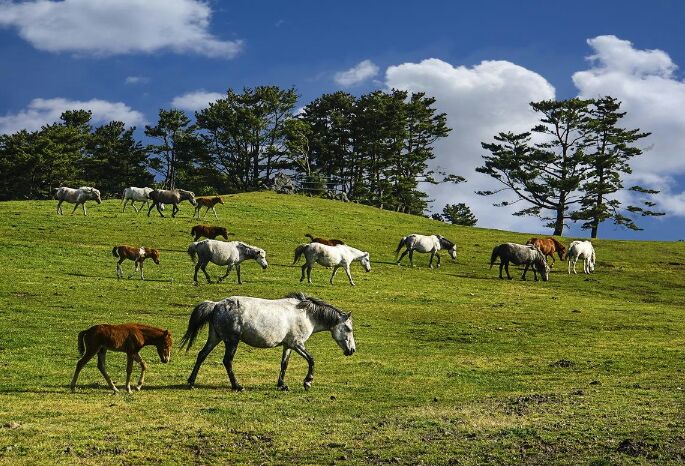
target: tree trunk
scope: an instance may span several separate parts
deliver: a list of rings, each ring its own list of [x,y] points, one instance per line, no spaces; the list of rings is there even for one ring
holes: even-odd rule
[[[556,236],[561,236],[563,231],[564,225],[564,209],[563,207],[559,207],[556,212],[556,218],[554,226],[554,230],[553,235]]]

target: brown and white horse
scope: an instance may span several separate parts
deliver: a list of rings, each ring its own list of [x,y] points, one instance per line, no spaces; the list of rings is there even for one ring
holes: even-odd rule
[[[75,204],[72,214],[75,212],[79,205],[81,205],[83,209],[84,215],[87,215],[85,204],[86,201],[91,200],[95,200],[98,205],[102,203],[99,190],[92,187],[83,186],[77,189],[66,187],[55,188],[54,198],[58,200],[57,209],[57,214],[64,215],[61,206],[64,201]]]
[[[550,256],[552,259],[552,263],[550,266],[550,268],[554,266],[555,260],[554,254],[557,253],[560,259],[563,260],[566,254],[566,247],[561,243],[553,237],[543,238],[539,238],[533,237],[528,240],[526,244],[532,245],[536,247],[541,250],[545,257]]]
[[[337,239],[327,239],[319,237],[314,237],[310,234],[308,233],[304,236],[310,238],[310,242],[314,243],[314,242],[327,245],[330,246],[342,245],[346,244],[342,241]]]
[[[119,258],[116,268],[117,278],[123,278],[123,272],[121,266],[122,262],[127,259],[134,261],[135,267],[134,271],[127,277],[130,279],[140,267],[141,280],[144,280],[143,269],[143,263],[147,258],[151,258],[155,264],[160,265],[160,253],[158,249],[142,247],[136,247],[125,245],[121,245],[113,247],[112,252],[113,256]]]
[[[105,367],[107,350],[126,352],[127,356],[127,365],[126,388],[127,392],[131,393],[130,379],[134,360],[141,365],[141,374],[135,390],[140,390],[143,384],[146,365],[138,353],[144,346],[155,345],[159,356],[162,363],[169,363],[172,344],[172,337],[168,330],[164,330],[139,323],[129,323],[116,325],[102,324],[93,326],[86,330],[80,332],[78,336],[78,351],[82,355],[77,363],[75,372],[70,385],[71,391],[74,392],[79,373],[90,359],[97,354],[98,358],[98,368],[115,395],[119,391],[107,373]]]
[[[195,216],[200,219],[200,211],[202,207],[206,207],[205,215],[204,213],[203,218],[211,208],[216,218],[218,218],[215,208],[215,204],[224,204],[224,203],[221,197],[216,196],[209,198],[196,198],[197,205],[195,207]]]

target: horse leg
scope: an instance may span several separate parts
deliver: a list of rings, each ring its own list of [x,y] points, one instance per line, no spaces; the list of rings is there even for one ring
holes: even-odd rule
[[[341,266],[339,265],[335,265],[333,268],[332,274],[329,281],[331,285],[333,285],[333,281],[338,269]]]
[[[524,268],[524,270],[523,274],[521,278],[521,280],[526,280],[526,274],[528,269],[530,265],[530,264],[527,263]]]
[[[85,205],[85,201],[82,205],[83,213],[84,211],[84,216],[88,215],[87,214],[87,211]]]
[[[63,211],[62,210],[61,205],[63,202],[64,201],[60,200],[57,205],[57,212],[59,215],[63,215]]]
[[[413,260],[413,255],[414,251],[415,250],[411,249],[409,251],[409,256],[410,266],[413,267],[414,267]]]
[[[207,267],[208,263],[209,262],[205,261],[200,263],[199,264],[205,276],[208,283],[211,284],[212,282],[210,277],[206,270],[206,265]]]
[[[240,265],[239,263],[235,265],[237,277],[238,279],[238,284],[242,285],[241,274],[240,269]]]
[[[97,354],[97,350],[92,352],[88,347],[84,354],[77,363],[75,372],[72,379],[70,386],[71,391],[74,392],[76,383],[80,373],[84,366],[89,361]]]
[[[225,345],[225,353],[223,363],[226,369],[233,391],[242,391],[243,387],[238,383],[234,374],[232,366],[232,362],[236,352],[239,341],[238,336],[232,336],[231,338],[224,341]]]
[[[304,380],[304,389],[307,390],[310,388],[314,377],[314,358],[307,352],[306,348],[302,345],[298,345],[293,348],[296,352],[306,360],[308,364],[308,372]]]
[[[207,207],[204,216],[203,214],[203,218],[205,218],[210,208],[211,207]]]
[[[118,262],[117,265],[117,277],[119,278],[123,278],[123,271],[121,267],[121,265],[125,259],[124,257],[121,257]]]
[[[119,392],[117,388],[106,371],[106,353],[107,349],[103,347],[98,353],[98,368],[108,384],[113,391],[115,395]]]
[[[310,285],[312,283],[311,278],[311,273],[313,266],[313,264],[307,264],[307,280]]]
[[[355,286],[355,283],[353,282],[350,270],[350,265],[348,264],[346,264],[344,265],[345,271],[351,286]]]
[[[212,210],[214,214],[216,219],[218,219],[218,215],[217,214],[214,206],[212,206]]]
[[[227,267],[226,273],[221,277],[218,279],[218,283],[221,283],[229,274],[233,266],[233,264],[229,264]]]
[[[126,379],[126,383],[125,386],[126,390],[129,394],[132,393],[131,386],[130,388],[130,383],[133,366],[133,361],[134,361],[132,353],[127,353]]]
[[[307,263],[306,263],[301,266],[301,275],[300,282],[304,281],[305,277],[305,272],[307,268]]]
[[[281,364],[281,368],[277,384],[278,389],[284,391],[288,391],[288,386],[284,383],[284,379],[288,364],[289,359],[291,352],[291,348],[284,347],[283,350]]]
[[[141,389],[144,382],[144,375],[147,368],[145,363],[142,359],[138,353],[134,353],[133,356],[134,360],[139,363],[139,364],[141,368],[141,373],[136,387],[135,387],[138,392]]]
[[[552,260],[552,264],[550,265],[550,269],[554,267],[555,262],[555,258],[553,252],[551,255]]]
[[[431,254],[429,262],[429,268],[433,268],[432,262],[435,255],[435,250],[434,250],[430,252],[432,253]]]
[[[209,329],[208,339],[201,351],[199,352],[193,369],[187,381],[190,389],[194,386],[197,375],[199,371],[200,367],[206,358],[221,340],[219,338],[213,328],[211,323]]]
[[[143,268],[144,262],[142,259],[139,264],[140,264],[140,268],[141,280],[142,280],[146,279],[144,277]]]
[[[153,201],[148,210],[148,212],[147,216],[149,217],[151,213],[151,211],[155,206],[156,201]]]
[[[409,250],[408,247],[400,256],[398,260],[397,259],[397,264],[399,265],[402,259],[408,254]]]
[[[79,204],[80,203],[76,203],[73,210],[72,211],[71,215],[73,215],[74,214],[76,209],[78,208]]]
[[[157,210],[159,213],[161,217],[165,217],[162,212],[160,205],[160,203],[156,203],[157,209]]]
[[[509,262],[507,261],[505,261],[504,266],[507,276],[507,277],[510,281],[512,278],[509,272]]]
[[[122,205],[122,212],[125,212],[125,208],[129,200],[128,198],[124,198]],[[132,204],[133,206],[133,203]]]
[[[576,257],[573,261],[573,273],[576,274],[577,274],[576,269],[577,258]]]
[[[175,203],[171,205],[173,205],[172,212],[172,218],[175,218],[175,216],[180,209],[178,207]]]
[[[137,259],[135,262],[134,260],[134,270],[132,272],[128,277],[128,279],[131,279],[135,274],[138,270],[138,266],[139,266]]]
[[[502,273],[504,265],[504,263],[501,259],[500,261],[499,268],[499,279],[503,279]]]

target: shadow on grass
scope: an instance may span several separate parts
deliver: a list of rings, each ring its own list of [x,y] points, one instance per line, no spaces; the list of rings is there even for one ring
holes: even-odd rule
[[[168,283],[170,279],[154,279],[146,278],[145,280],[141,280],[136,277],[120,279],[115,277],[108,276],[94,275],[83,274],[83,273],[66,272],[65,274],[70,276],[90,278],[110,280],[120,281],[118,280],[130,281],[134,281],[133,280],[141,282],[153,282]]]

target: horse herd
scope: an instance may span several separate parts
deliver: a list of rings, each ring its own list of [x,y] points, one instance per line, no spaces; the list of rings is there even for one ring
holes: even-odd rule
[[[223,341],[225,345],[224,365],[233,390],[243,390],[233,373],[232,362],[240,341],[257,348],[284,347],[277,387],[282,390],[288,390],[284,378],[290,354],[293,350],[308,362],[308,371],[303,383],[305,389],[310,389],[313,378],[314,360],[303,345],[314,332],[329,331],[346,356],[352,355],[356,349],[350,315],[324,301],[299,293],[292,293],[281,299],[270,300],[246,296],[233,296],[218,302],[204,301],[194,308],[180,346],[189,350],[203,326],[209,324],[208,339],[198,355],[187,384],[192,389],[202,363],[217,344]],[[162,363],[170,360],[172,338],[169,331],[147,325],[131,323],[115,325],[105,324],[96,325],[78,333],[79,360],[70,386],[73,392],[80,372],[89,360],[98,355],[98,368],[115,394],[118,390],[105,370],[105,353],[109,350],[127,352],[126,389],[130,394],[133,361],[141,366],[141,375],[135,388],[139,391],[143,384],[146,365],[138,353],[146,345],[155,345]],[[510,280],[509,263],[524,266],[523,281],[529,268],[533,270],[535,281],[539,271],[543,281],[548,281],[550,268],[546,257],[557,255],[568,260],[568,273],[576,272],[576,261],[583,260],[585,273],[594,272],[595,252],[590,241],[573,241],[568,249],[554,238],[531,238],[526,244],[504,243],[495,247],[491,253],[490,269],[500,258],[499,279],[504,269]],[[227,241],[230,233],[224,227],[197,225],[190,230],[195,240],[186,250],[195,264],[193,283],[198,286],[197,274],[201,269],[210,284],[211,279],[205,268],[211,262],[228,268],[218,282],[224,280],[235,266],[238,282],[242,284],[240,266],[244,260],[253,259],[265,270],[268,266],[265,250],[240,241]],[[355,248],[340,240],[320,238],[307,233],[310,242],[296,246],[293,265],[304,256],[300,280],[311,282],[311,271],[315,263],[332,268],[331,285],[338,270],[343,267],[351,286],[355,286],[350,269],[352,262],[359,261],[367,273],[371,270],[370,253]],[[224,203],[220,197],[196,198],[192,192],[183,190],[163,190],[130,187],[123,192],[123,210],[129,201],[137,213],[149,202],[148,217],[155,206],[163,218],[164,205],[172,204],[172,218],[178,211],[178,204],[187,199],[195,208],[195,216],[199,216],[201,207],[206,207],[205,214],[211,209],[218,218],[214,205]],[[455,243],[439,235],[410,234],[401,239],[395,251],[396,262],[398,266],[406,255],[413,268],[413,252],[430,253],[429,267],[440,267],[440,250],[446,250],[454,262],[458,256]],[[161,256],[158,249],[120,245],[112,249],[113,256],[117,258],[116,272],[118,279],[123,277],[122,262],[127,259],[134,261],[135,267],[129,278],[139,269],[143,280],[143,262],[149,258],[159,265]],[[100,191],[91,187],[72,188],[62,187],[56,190],[57,212],[62,215],[61,204],[65,201],[75,204],[72,215],[80,204],[86,216],[85,202],[92,199],[101,204]],[[134,202],[143,202],[138,209]],[[215,240],[220,235],[225,241]]]

